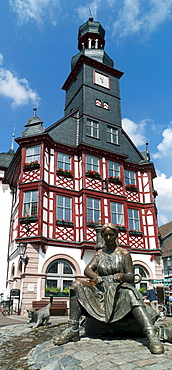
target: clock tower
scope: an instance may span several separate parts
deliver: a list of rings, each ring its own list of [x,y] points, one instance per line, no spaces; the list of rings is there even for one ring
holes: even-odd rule
[[[66,90],[65,115],[67,115],[79,108],[79,117],[80,121],[79,130],[79,139],[78,144],[83,143],[90,145],[89,135],[95,138],[94,146],[103,148],[105,144],[107,150],[107,139],[106,141],[107,126],[108,124],[109,130],[115,129],[117,133],[119,146],[116,152],[120,152],[121,124],[120,94],[119,87],[119,80],[123,73],[113,67],[113,60],[108,56],[104,50],[105,40],[104,41],[105,32],[99,22],[95,22],[91,16],[88,21],[79,28],[78,37],[78,45],[79,53],[72,58],[71,63],[71,72],[63,86],[63,89]],[[90,135],[91,131],[95,133],[95,135]]]

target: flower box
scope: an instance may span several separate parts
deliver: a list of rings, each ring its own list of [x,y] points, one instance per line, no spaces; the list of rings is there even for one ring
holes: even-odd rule
[[[153,190],[153,195],[155,199],[158,195],[158,192],[155,190]]]
[[[100,179],[101,177],[99,173],[95,171],[88,170],[86,173],[86,177],[87,176],[94,178]]]
[[[138,192],[138,187],[137,189],[136,185],[132,184],[127,184],[126,186],[126,190],[129,191]]]
[[[123,225],[119,225],[117,224],[115,225],[120,232],[126,232],[126,227]]]
[[[73,177],[72,171],[64,170],[59,168],[59,170],[58,168],[56,172],[57,174],[57,175],[69,177]]]
[[[111,182],[113,182],[117,184],[122,185],[122,181],[119,177],[115,177],[111,176],[107,179]]]
[[[69,227],[73,226],[73,222],[68,220],[56,220],[56,225],[60,225],[63,226],[61,225],[69,226],[71,226]]]
[[[99,222],[89,221],[87,223],[88,228],[89,227],[95,227],[98,223]]]
[[[25,163],[23,165],[23,170],[26,171],[30,171],[31,170],[40,168],[40,163],[37,161],[33,161],[35,162]]]
[[[32,223],[38,221],[38,217],[36,216],[28,216],[26,217],[22,217],[19,219],[21,224],[30,223]]]
[[[129,234],[131,235],[142,236],[142,231],[133,230],[129,230]]]
[[[58,297],[69,297],[69,293],[65,293],[61,292],[57,293],[45,292],[45,297],[51,297],[49,296]]]

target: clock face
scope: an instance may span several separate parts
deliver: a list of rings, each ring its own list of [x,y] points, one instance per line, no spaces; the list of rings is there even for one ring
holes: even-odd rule
[[[104,75],[95,71],[94,79],[94,83],[104,87],[110,89],[110,83],[109,76]]]

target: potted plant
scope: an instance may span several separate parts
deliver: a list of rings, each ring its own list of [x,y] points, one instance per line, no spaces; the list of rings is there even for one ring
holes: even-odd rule
[[[126,184],[126,190],[131,191],[133,191],[137,192],[138,190],[137,186],[134,184]]]
[[[69,292],[70,288],[64,288],[62,291],[62,292],[64,295],[65,296],[69,296]]]
[[[58,168],[56,172],[57,174],[62,176],[71,177],[73,176],[72,171],[68,170],[63,170],[65,169]]]
[[[89,170],[86,172],[86,175],[94,178],[100,178],[101,177],[99,173],[100,172]]]
[[[153,195],[155,199],[158,195],[158,194],[157,190],[153,190]]]
[[[53,295],[55,297],[59,296],[60,290],[61,292],[61,289],[57,287],[46,287],[45,290],[45,297],[50,297],[48,296]]]
[[[120,185],[122,184],[122,179],[118,176],[109,176],[108,180],[112,182],[116,183]]]
[[[130,235],[133,235],[142,236],[142,231],[134,229],[130,229],[129,232]]]
[[[69,226],[73,226],[73,222],[69,220],[57,219],[56,222],[57,225],[64,225]]]
[[[97,224],[97,222],[90,220],[87,221],[87,226],[91,227],[95,227]]]
[[[147,290],[145,286],[143,287],[142,287],[139,289],[137,290],[144,296],[146,296]]]
[[[23,163],[23,168],[25,171],[33,169],[36,169],[40,167],[40,162],[39,164],[38,160],[35,160],[35,161]]]
[[[27,223],[36,222],[38,220],[37,215],[26,215],[20,218],[20,223]]]
[[[115,224],[115,225],[119,231],[124,231],[125,232],[126,231],[126,227],[123,225],[119,224]]]

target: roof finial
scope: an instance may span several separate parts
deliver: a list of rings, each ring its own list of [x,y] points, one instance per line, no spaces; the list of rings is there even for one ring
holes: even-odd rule
[[[90,18],[89,16],[89,21],[93,21],[93,18],[92,13],[90,8],[89,6]]]
[[[146,157],[147,161],[150,161],[149,146],[148,148],[149,143],[147,141],[146,143]]]
[[[11,150],[14,151],[14,145],[15,131],[15,123],[14,126],[13,130],[12,139]]]
[[[33,109],[34,113],[33,116],[36,117],[36,113],[37,109],[35,105]]]

